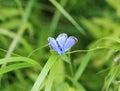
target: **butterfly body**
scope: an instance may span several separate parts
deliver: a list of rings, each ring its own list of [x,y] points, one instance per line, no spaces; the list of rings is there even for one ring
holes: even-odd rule
[[[55,39],[51,37],[48,38],[49,44],[51,49],[52,49],[57,52],[57,53],[61,55],[65,53],[64,52],[68,51],[72,46],[76,44],[78,40],[76,40],[78,39],[73,36],[67,37],[67,34],[63,33],[59,35],[57,35],[59,36]]]

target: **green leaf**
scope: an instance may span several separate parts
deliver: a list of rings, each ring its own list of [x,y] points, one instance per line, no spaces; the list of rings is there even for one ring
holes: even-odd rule
[[[0,64],[8,63],[15,62],[25,62],[29,64],[34,65],[40,66],[40,64],[36,62],[36,61],[26,57],[8,57],[10,58],[6,58],[0,59]]]
[[[55,91],[69,91],[69,87],[68,83],[62,82],[64,83],[60,83],[57,87]]]
[[[57,2],[55,1],[57,0],[50,0],[51,3],[64,15],[76,28],[77,30],[78,28],[78,30],[81,34],[86,35],[85,31],[84,31],[80,25],[71,17],[69,13],[67,13],[65,9]]]
[[[2,68],[0,70],[0,75],[11,71],[23,68],[25,68],[34,66],[36,66],[28,63],[16,63]]]
[[[65,72],[63,71],[65,71],[64,66],[64,62],[60,59],[58,60],[57,61],[50,70],[50,71],[46,84],[45,91],[51,91],[51,89],[54,85],[54,83],[57,84],[63,82],[64,82],[65,75],[64,77]]]
[[[41,67],[36,61],[26,57],[8,57],[10,58],[6,58],[0,59],[0,64],[1,64],[12,63],[10,65],[8,64],[8,66],[4,67],[3,66],[0,70],[0,74],[2,74],[15,70],[23,68],[35,66],[35,65],[39,67],[40,69]]]
[[[32,91],[39,91],[39,88],[47,75],[49,71],[53,65],[56,61],[59,56],[60,55],[57,55],[53,53],[50,57],[45,65],[42,70],[38,77],[31,90]]]
[[[61,59],[64,59],[62,60],[70,64],[70,58],[65,54],[61,56]]]

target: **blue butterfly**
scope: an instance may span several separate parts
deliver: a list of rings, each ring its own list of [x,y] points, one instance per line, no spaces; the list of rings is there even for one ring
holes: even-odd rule
[[[67,34],[65,33],[61,33],[63,34],[57,35],[59,36],[55,39],[51,37],[48,38],[50,48],[57,52],[57,53],[61,55],[65,53],[64,52],[68,51],[72,46],[76,44],[78,40],[76,40],[78,39],[73,36],[67,37]]]

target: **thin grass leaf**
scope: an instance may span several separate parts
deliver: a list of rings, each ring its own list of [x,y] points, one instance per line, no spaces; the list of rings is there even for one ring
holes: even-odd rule
[[[2,68],[0,70],[0,75],[5,73],[19,69],[30,67],[35,66],[35,65],[27,63],[16,63]]]
[[[83,27],[79,27],[81,26],[71,17],[69,13],[67,13],[65,9],[57,2],[55,1],[57,0],[50,0],[51,3],[64,15],[76,28],[81,34],[86,35],[85,31],[81,28]]]
[[[33,53],[34,53],[41,49],[42,48],[43,48],[49,45],[50,44],[45,44],[47,45],[43,45],[43,46],[36,49],[29,53],[28,57],[31,57]]]
[[[117,77],[119,77],[120,73],[119,71],[120,67],[120,64],[116,65],[118,64],[114,65],[113,65],[111,69],[110,70],[110,71],[106,77],[105,80],[104,86],[102,90],[103,91],[108,91],[110,87],[110,85],[114,82]]]
[[[39,91],[39,89],[46,76],[53,65],[56,61],[59,56],[55,54],[52,54],[51,57],[50,57],[45,65],[42,70],[35,82],[31,90],[32,91]]]
[[[46,83],[45,90],[46,91],[51,91],[51,90],[54,85],[53,81],[54,82],[57,84],[58,84],[62,82],[64,82],[65,78],[64,74],[65,74],[64,70],[65,72],[64,66],[64,62],[61,58],[58,60],[57,61],[50,70],[50,72]]]
[[[80,78],[84,71],[86,67],[90,60],[90,59],[94,53],[95,52],[91,51],[87,53],[82,60],[82,61],[74,77],[75,80],[78,80]],[[104,40],[108,40],[114,42],[120,43],[120,39],[116,38],[108,37],[104,37],[100,39],[95,42],[91,47],[91,48],[95,48],[98,44]],[[114,50],[114,49],[113,48],[113,50]]]
[[[51,91],[52,86],[55,78],[56,77],[55,73],[56,75],[56,70],[52,68],[50,71],[50,74],[49,74],[47,82],[46,81],[45,91]]]
[[[58,24],[59,20],[61,16],[61,13],[56,9],[54,13],[53,19],[52,19],[50,27],[51,35],[54,34],[55,31]],[[60,3],[63,8],[67,3],[68,0],[61,0]]]
[[[8,57],[10,58],[6,58],[0,59],[0,64],[8,63],[17,62],[24,62],[32,65],[36,65],[40,67],[41,68],[40,64],[35,61],[35,60],[25,57]]]
[[[72,82],[75,87],[76,87],[77,91],[86,91],[86,90],[83,85],[79,82],[75,80],[73,79],[75,78],[72,78],[69,76],[66,77]]]

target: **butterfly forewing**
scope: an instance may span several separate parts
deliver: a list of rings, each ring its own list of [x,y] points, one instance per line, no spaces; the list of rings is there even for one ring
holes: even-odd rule
[[[65,43],[67,39],[67,34],[63,33],[59,35],[56,39],[57,42],[61,50],[62,51]]]
[[[65,52],[71,48],[72,46],[76,44],[78,40],[76,40],[78,39],[73,36],[70,36],[67,40],[64,46],[64,52]]]

